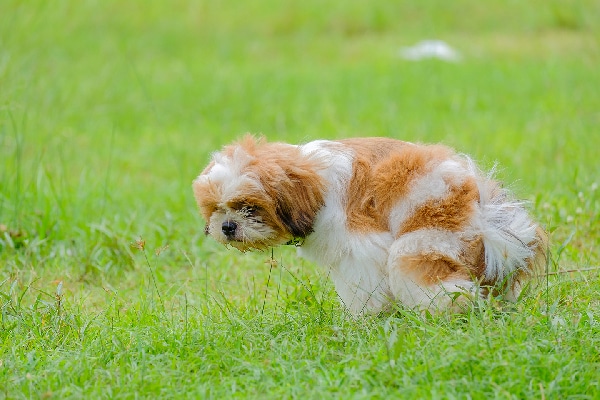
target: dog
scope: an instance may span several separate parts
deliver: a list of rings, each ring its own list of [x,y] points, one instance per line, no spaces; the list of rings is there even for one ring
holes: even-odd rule
[[[356,138],[332,141],[319,140],[300,145],[272,142],[246,135],[243,139],[213,154],[209,164],[192,183],[194,196],[206,224],[205,233],[221,243],[243,251],[260,250],[288,243],[297,243],[299,256],[328,267],[337,293],[343,304],[352,314],[379,313],[399,305],[424,311],[462,310],[467,300],[500,293],[504,299],[517,300],[526,279],[537,273],[545,256],[546,236],[542,228],[531,219],[522,202],[518,201],[489,174],[484,174],[468,156],[458,154],[447,146],[416,144],[388,138]]]

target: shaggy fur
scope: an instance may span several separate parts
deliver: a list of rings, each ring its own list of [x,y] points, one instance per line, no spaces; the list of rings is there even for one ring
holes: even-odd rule
[[[209,165],[193,182],[193,191],[200,210],[207,223],[205,231],[219,242],[246,251],[284,244],[294,238],[303,238],[298,254],[329,268],[341,301],[354,314],[387,310],[394,302],[423,310],[458,309],[457,300],[487,293],[489,287],[511,299],[518,298],[522,281],[533,274],[543,261],[546,238],[542,229],[531,220],[522,203],[512,199],[509,192],[477,168],[471,159],[441,145],[421,145],[384,138],[370,138],[312,142],[299,146],[280,143],[270,143],[247,135],[243,140],[215,153]]]

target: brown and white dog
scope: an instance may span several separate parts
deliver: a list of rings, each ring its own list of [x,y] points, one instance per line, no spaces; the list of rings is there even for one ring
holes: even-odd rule
[[[205,232],[220,242],[243,251],[285,244],[294,239],[302,239],[298,251],[301,256],[330,268],[337,292],[344,305],[354,314],[386,310],[395,302],[424,311],[457,307],[456,299],[487,293],[486,287],[502,290],[506,298],[517,299],[523,279],[533,274],[544,255],[545,233],[532,220],[520,202],[513,200],[508,191],[478,169],[471,159],[444,146],[414,144],[387,138],[368,138],[333,141],[320,140],[301,145],[273,143],[247,136],[240,141],[213,155],[210,164],[193,182],[193,191],[202,215],[207,222]]]

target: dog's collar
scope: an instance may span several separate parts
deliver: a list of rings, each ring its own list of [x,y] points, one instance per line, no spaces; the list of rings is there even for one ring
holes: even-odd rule
[[[304,242],[304,238],[295,237],[284,244],[286,245],[293,245],[297,247],[298,247],[302,246]]]

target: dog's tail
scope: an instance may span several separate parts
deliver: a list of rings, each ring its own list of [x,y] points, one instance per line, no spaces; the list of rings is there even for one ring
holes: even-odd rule
[[[547,244],[547,236],[543,229],[533,221],[524,207],[524,203],[513,199],[509,191],[501,187],[493,178],[494,170],[486,175],[479,171],[473,162],[469,159],[469,165],[477,177],[477,182],[480,195],[478,214],[476,218],[475,227],[483,241],[485,252],[485,268],[482,283],[508,289],[507,297],[518,297],[523,279],[538,275],[545,264]]]

